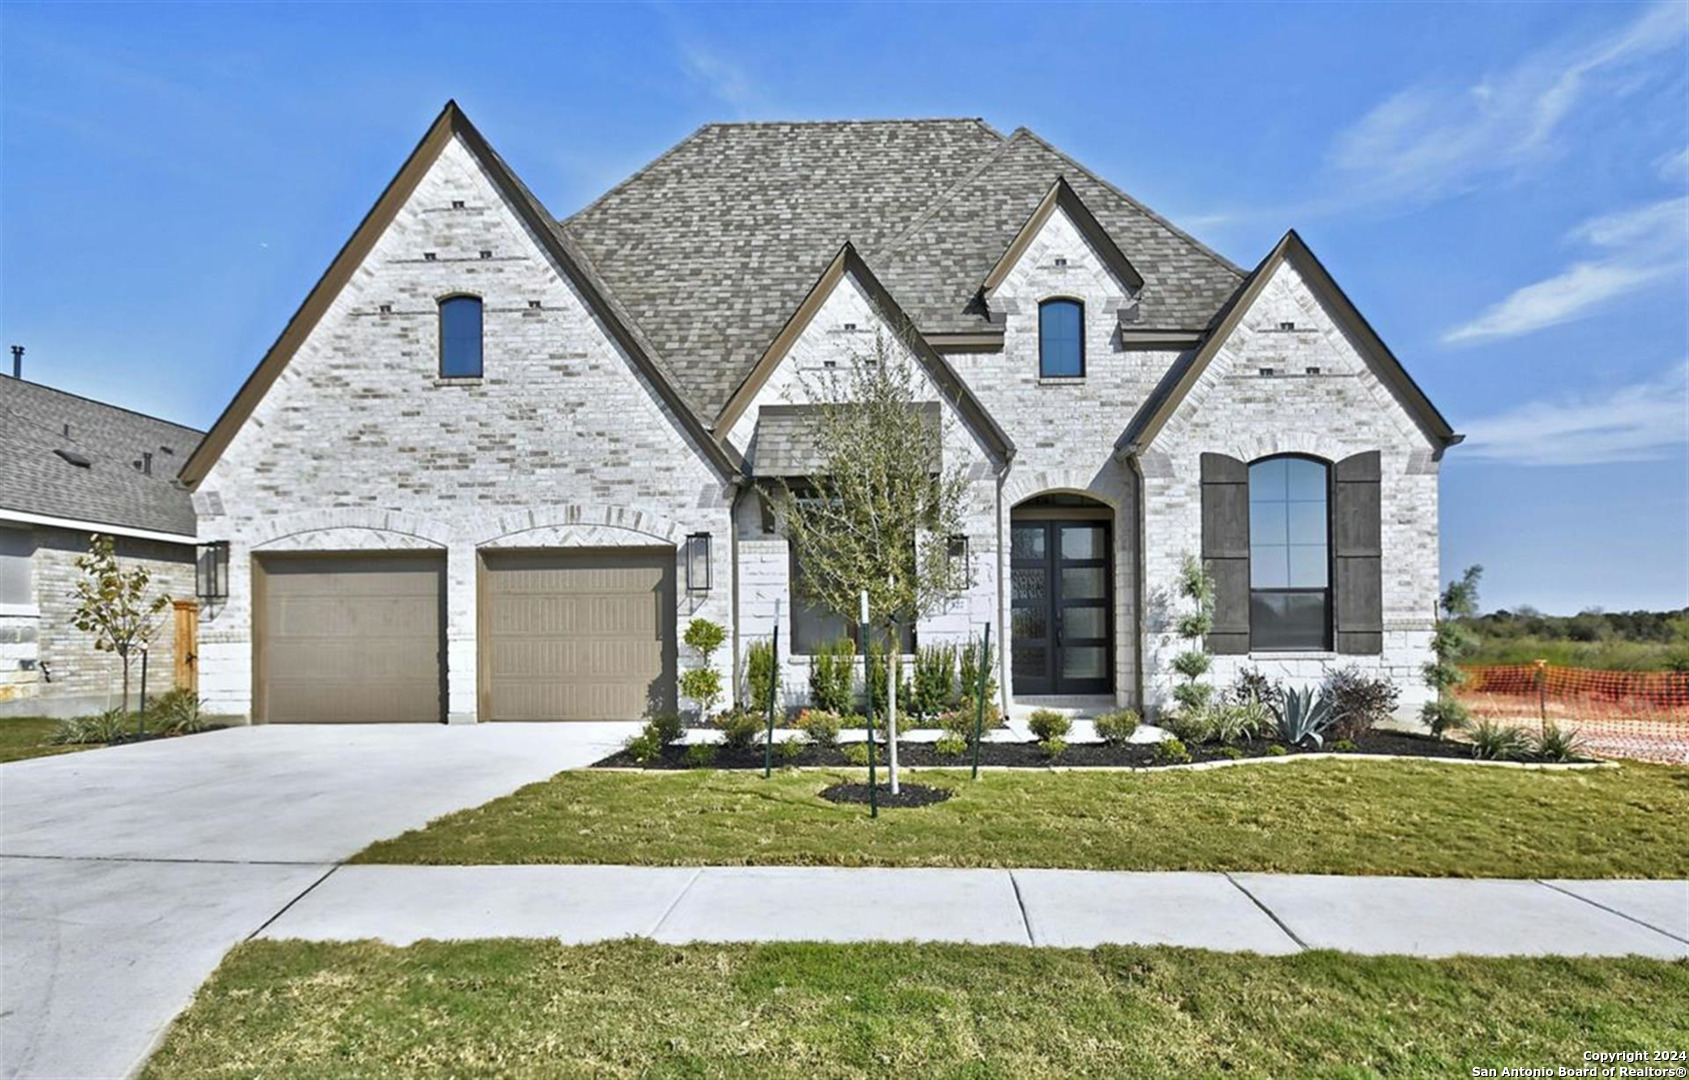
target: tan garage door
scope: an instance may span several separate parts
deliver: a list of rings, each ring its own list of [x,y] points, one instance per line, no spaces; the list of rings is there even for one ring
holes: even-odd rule
[[[592,720],[637,718],[654,709],[673,709],[675,673],[675,552],[671,549],[613,548],[527,552],[491,552],[484,554],[481,593],[483,718],[494,720]]]
[[[444,559],[438,556],[294,555],[260,557],[255,595],[258,637],[257,716],[271,723],[437,722],[443,717],[442,641]]]

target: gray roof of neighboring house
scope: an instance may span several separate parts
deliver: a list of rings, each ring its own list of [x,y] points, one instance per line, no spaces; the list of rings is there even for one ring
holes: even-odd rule
[[[189,493],[174,482],[177,470],[202,437],[197,430],[7,376],[0,376],[0,518],[8,510],[110,525],[193,536],[197,528]],[[147,451],[152,454],[151,476],[137,466]],[[89,463],[78,465],[64,455]]]
[[[1065,178],[1145,279],[1139,319],[1146,327],[1204,329],[1238,286],[1243,272],[1023,129],[1006,138],[979,119],[707,125],[562,224],[648,339],[680,390],[707,423],[713,419],[848,239],[924,332],[984,330],[984,316],[970,307],[982,281],[1059,176]]]

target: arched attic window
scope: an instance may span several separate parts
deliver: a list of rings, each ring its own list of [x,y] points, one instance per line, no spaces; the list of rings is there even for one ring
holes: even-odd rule
[[[1255,461],[1249,465],[1250,649],[1260,651],[1322,651],[1331,648],[1330,468],[1325,461],[1301,456],[1275,456]]]
[[[1039,308],[1039,334],[1040,378],[1078,378],[1084,375],[1083,303],[1074,299],[1057,298],[1043,301]]]
[[[483,370],[483,332],[482,299],[468,295],[456,295],[444,298],[439,302],[440,322],[440,376],[450,378],[466,378],[481,377]]]

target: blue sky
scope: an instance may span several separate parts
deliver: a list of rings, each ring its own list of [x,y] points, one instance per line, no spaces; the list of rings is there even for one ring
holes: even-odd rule
[[[214,420],[446,99],[455,97],[552,211],[565,216],[707,120],[980,115],[1003,132],[1025,124],[1247,267],[1289,227],[1296,227],[1469,442],[1447,455],[1442,487],[1444,577],[1475,561],[1487,566],[1485,606],[1652,608],[1689,605],[1689,7],[1682,4],[891,6],[193,5],[5,4],[0,19],[0,338],[28,346],[26,376],[202,427]]]

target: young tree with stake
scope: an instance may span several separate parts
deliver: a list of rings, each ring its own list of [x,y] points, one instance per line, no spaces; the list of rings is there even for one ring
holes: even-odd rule
[[[906,346],[877,333],[871,352],[852,354],[850,366],[804,382],[805,397],[815,410],[813,432],[820,469],[800,484],[781,482],[769,494],[803,571],[801,586],[807,599],[849,620],[857,619],[859,598],[866,593],[872,626],[883,637],[888,659],[888,763],[892,792],[898,792],[895,689],[901,644],[898,629],[936,611],[968,587],[968,567],[952,556],[948,538],[961,534],[967,483],[964,466],[943,460],[943,422],[923,400],[924,383]]]
[[[78,629],[93,635],[95,649],[118,655],[122,670],[122,709],[128,711],[130,668],[135,650],[144,650],[158,629],[162,612],[170,603],[169,595],[146,596],[152,575],[143,565],[125,571],[116,556],[114,542],[110,536],[95,534],[90,537],[90,551],[75,560],[81,576],[75,583],[74,598],[78,601],[72,624]]]

